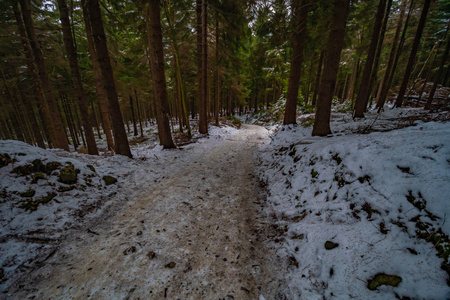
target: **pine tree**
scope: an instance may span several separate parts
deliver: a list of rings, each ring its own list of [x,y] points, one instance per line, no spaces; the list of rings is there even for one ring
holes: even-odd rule
[[[101,16],[101,12],[98,0],[86,0],[86,3],[82,0],[82,5],[87,5],[88,19],[84,22],[89,22],[92,29],[93,38],[98,61],[101,72],[102,81],[108,101],[109,112],[111,117],[113,133],[115,142],[115,153],[131,157],[132,157],[127,138],[122,117],[114,80],[105,34]]]
[[[68,57],[75,91],[76,92],[78,105],[80,111],[88,149],[88,153],[94,155],[98,155],[98,152],[92,127],[89,118],[86,96],[84,90],[81,79],[77,55],[77,51],[74,44],[67,6],[65,0],[58,0],[58,5],[60,13],[60,18],[62,26],[62,30],[64,39],[64,43]]]
[[[288,92],[287,90],[286,106],[283,124],[285,125],[292,124],[296,124],[296,112],[301,72],[301,67],[303,59],[304,44],[306,36],[307,22],[307,18],[310,4],[308,0],[298,0],[293,2],[293,10],[295,22],[295,27],[293,37],[293,46],[289,79]]]
[[[164,59],[162,39],[160,13],[159,0],[149,0],[149,5],[147,11],[148,33],[149,39],[148,39],[150,51],[150,60],[152,76],[154,97],[155,97],[158,128],[158,132],[161,145],[165,148],[175,148],[171,134],[169,120],[169,106],[167,98],[166,79],[164,69]]]
[[[399,91],[395,104],[395,107],[401,107],[403,103],[404,96],[414,65],[421,38],[425,25],[426,19],[428,12],[430,6],[431,0],[425,0],[422,10],[420,20],[418,25],[413,43],[408,61],[401,85]]]
[[[30,46],[33,52],[35,64],[36,63],[40,81],[50,113],[52,124],[48,126],[49,134],[54,147],[60,148],[69,151],[69,146],[67,137],[57,105],[56,99],[53,92],[42,51],[36,34],[33,20],[31,14],[30,0],[21,0],[19,1],[21,8],[22,16],[28,38],[30,42]]]
[[[345,34],[345,29],[350,0],[334,0],[334,10],[331,30],[329,34],[325,55],[326,59],[320,86],[319,96],[317,104],[317,108],[314,125],[312,133],[313,136],[325,136],[331,133],[330,124],[330,117],[333,92],[335,88],[336,79],[339,65],[341,51],[343,46],[343,42]]]
[[[377,47],[379,39],[382,22],[386,4],[386,0],[380,0],[377,11],[373,28],[372,35],[367,58],[364,69],[360,85],[359,93],[358,94],[355,105],[354,116],[356,118],[363,118],[365,109],[367,104],[370,93],[370,84],[373,66],[374,61]]]

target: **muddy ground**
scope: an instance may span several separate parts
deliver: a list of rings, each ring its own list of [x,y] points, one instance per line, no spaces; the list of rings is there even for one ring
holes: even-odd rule
[[[178,151],[171,166],[160,166],[170,168],[170,175],[163,176],[151,184],[151,188],[142,198],[115,205],[114,210],[98,220],[86,230],[73,233],[60,246],[58,251],[39,268],[29,274],[12,288],[7,299],[90,299],[284,299],[282,274],[286,269],[286,259],[278,256],[274,243],[270,241],[270,219],[265,208],[265,197],[256,175],[258,149],[268,141],[268,134],[264,127],[245,125],[231,139],[215,140],[210,146],[206,140],[203,151],[198,151],[195,145]]]

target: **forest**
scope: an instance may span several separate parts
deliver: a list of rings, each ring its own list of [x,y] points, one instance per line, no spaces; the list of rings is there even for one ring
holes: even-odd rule
[[[395,101],[396,108],[408,103],[430,109],[434,100],[445,99],[447,95],[435,95],[436,88],[448,85],[449,70],[445,63],[448,55],[447,33],[449,5],[448,1],[344,1],[333,3],[329,1],[227,1],[180,1],[154,2],[116,1],[98,2],[90,9],[90,2],[40,1],[3,1],[1,23],[2,88],[1,109],[1,138],[25,141],[33,145],[71,150],[82,146],[88,154],[98,154],[95,137],[106,139],[108,148],[116,153],[131,156],[125,132],[133,130],[134,137],[143,133],[142,125],[157,121],[160,143],[167,148],[174,147],[172,133],[176,132],[184,139],[191,139],[193,130],[206,135],[210,121],[218,125],[221,117],[269,109],[276,105],[284,110],[276,118],[282,118],[284,124],[295,124],[297,111],[316,113],[313,135],[329,135],[329,112],[333,101],[341,104],[343,110],[352,111],[355,118],[363,118],[368,107],[375,103],[378,110],[383,110],[386,102]],[[189,120],[197,120],[192,129]]]
[[[4,0],[0,2],[0,253],[0,299],[91,297],[98,299],[212,299],[448,299],[450,295],[449,237],[450,155],[450,66],[447,60],[450,48],[450,0],[125,0]],[[60,274],[58,265],[70,266],[71,272]]]

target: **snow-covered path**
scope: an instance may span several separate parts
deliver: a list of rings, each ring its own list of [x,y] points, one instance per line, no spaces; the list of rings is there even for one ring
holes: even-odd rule
[[[95,226],[68,239],[58,252],[41,268],[30,274],[22,287],[12,294],[14,299],[23,299],[32,295],[40,299],[79,299],[83,298],[102,299],[232,299],[277,299],[277,291],[283,290],[280,273],[287,268],[273,249],[269,249],[264,241],[268,228],[266,216],[262,213],[264,204],[255,170],[259,146],[268,141],[268,134],[264,127],[245,125],[227,140],[216,136],[172,153],[173,163],[166,166],[166,175],[158,179],[144,197],[125,203],[105,220],[99,220]]]

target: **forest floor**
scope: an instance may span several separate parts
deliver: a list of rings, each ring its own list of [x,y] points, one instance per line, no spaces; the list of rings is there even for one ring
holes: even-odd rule
[[[83,298],[102,299],[179,299],[254,299],[261,298],[274,299],[283,297],[278,292],[284,290],[282,272],[287,264],[265,243],[270,228],[262,208],[264,204],[255,167],[257,160],[256,153],[261,145],[268,142],[268,131],[261,126],[245,125],[239,131],[233,130],[233,134],[223,137],[215,135],[179,150],[168,151],[165,161],[170,163],[161,165],[166,175],[156,179],[149,184],[150,189],[140,198],[116,206],[107,214],[90,226],[89,231],[76,232],[65,240],[57,253],[46,261],[44,266],[29,274],[9,296],[13,299],[24,299],[30,296],[39,299]]]
[[[172,150],[164,150],[156,144],[155,126],[147,128],[145,138],[131,139],[133,159],[121,156],[94,156],[58,150],[45,150],[15,141],[0,141],[0,226],[0,299],[277,299],[449,299],[450,211],[450,124],[448,111],[429,113],[421,109],[391,109],[381,114],[369,112],[364,120],[353,120],[348,112],[332,112],[332,134],[327,137],[311,137],[312,114],[299,116],[297,126],[267,125],[268,115],[241,116],[243,121],[267,126],[244,125],[239,129],[227,126],[210,126],[209,136],[196,136],[193,142]],[[61,175],[71,169],[77,174],[72,183],[62,182]],[[107,182],[104,176],[114,176],[118,182]]]

